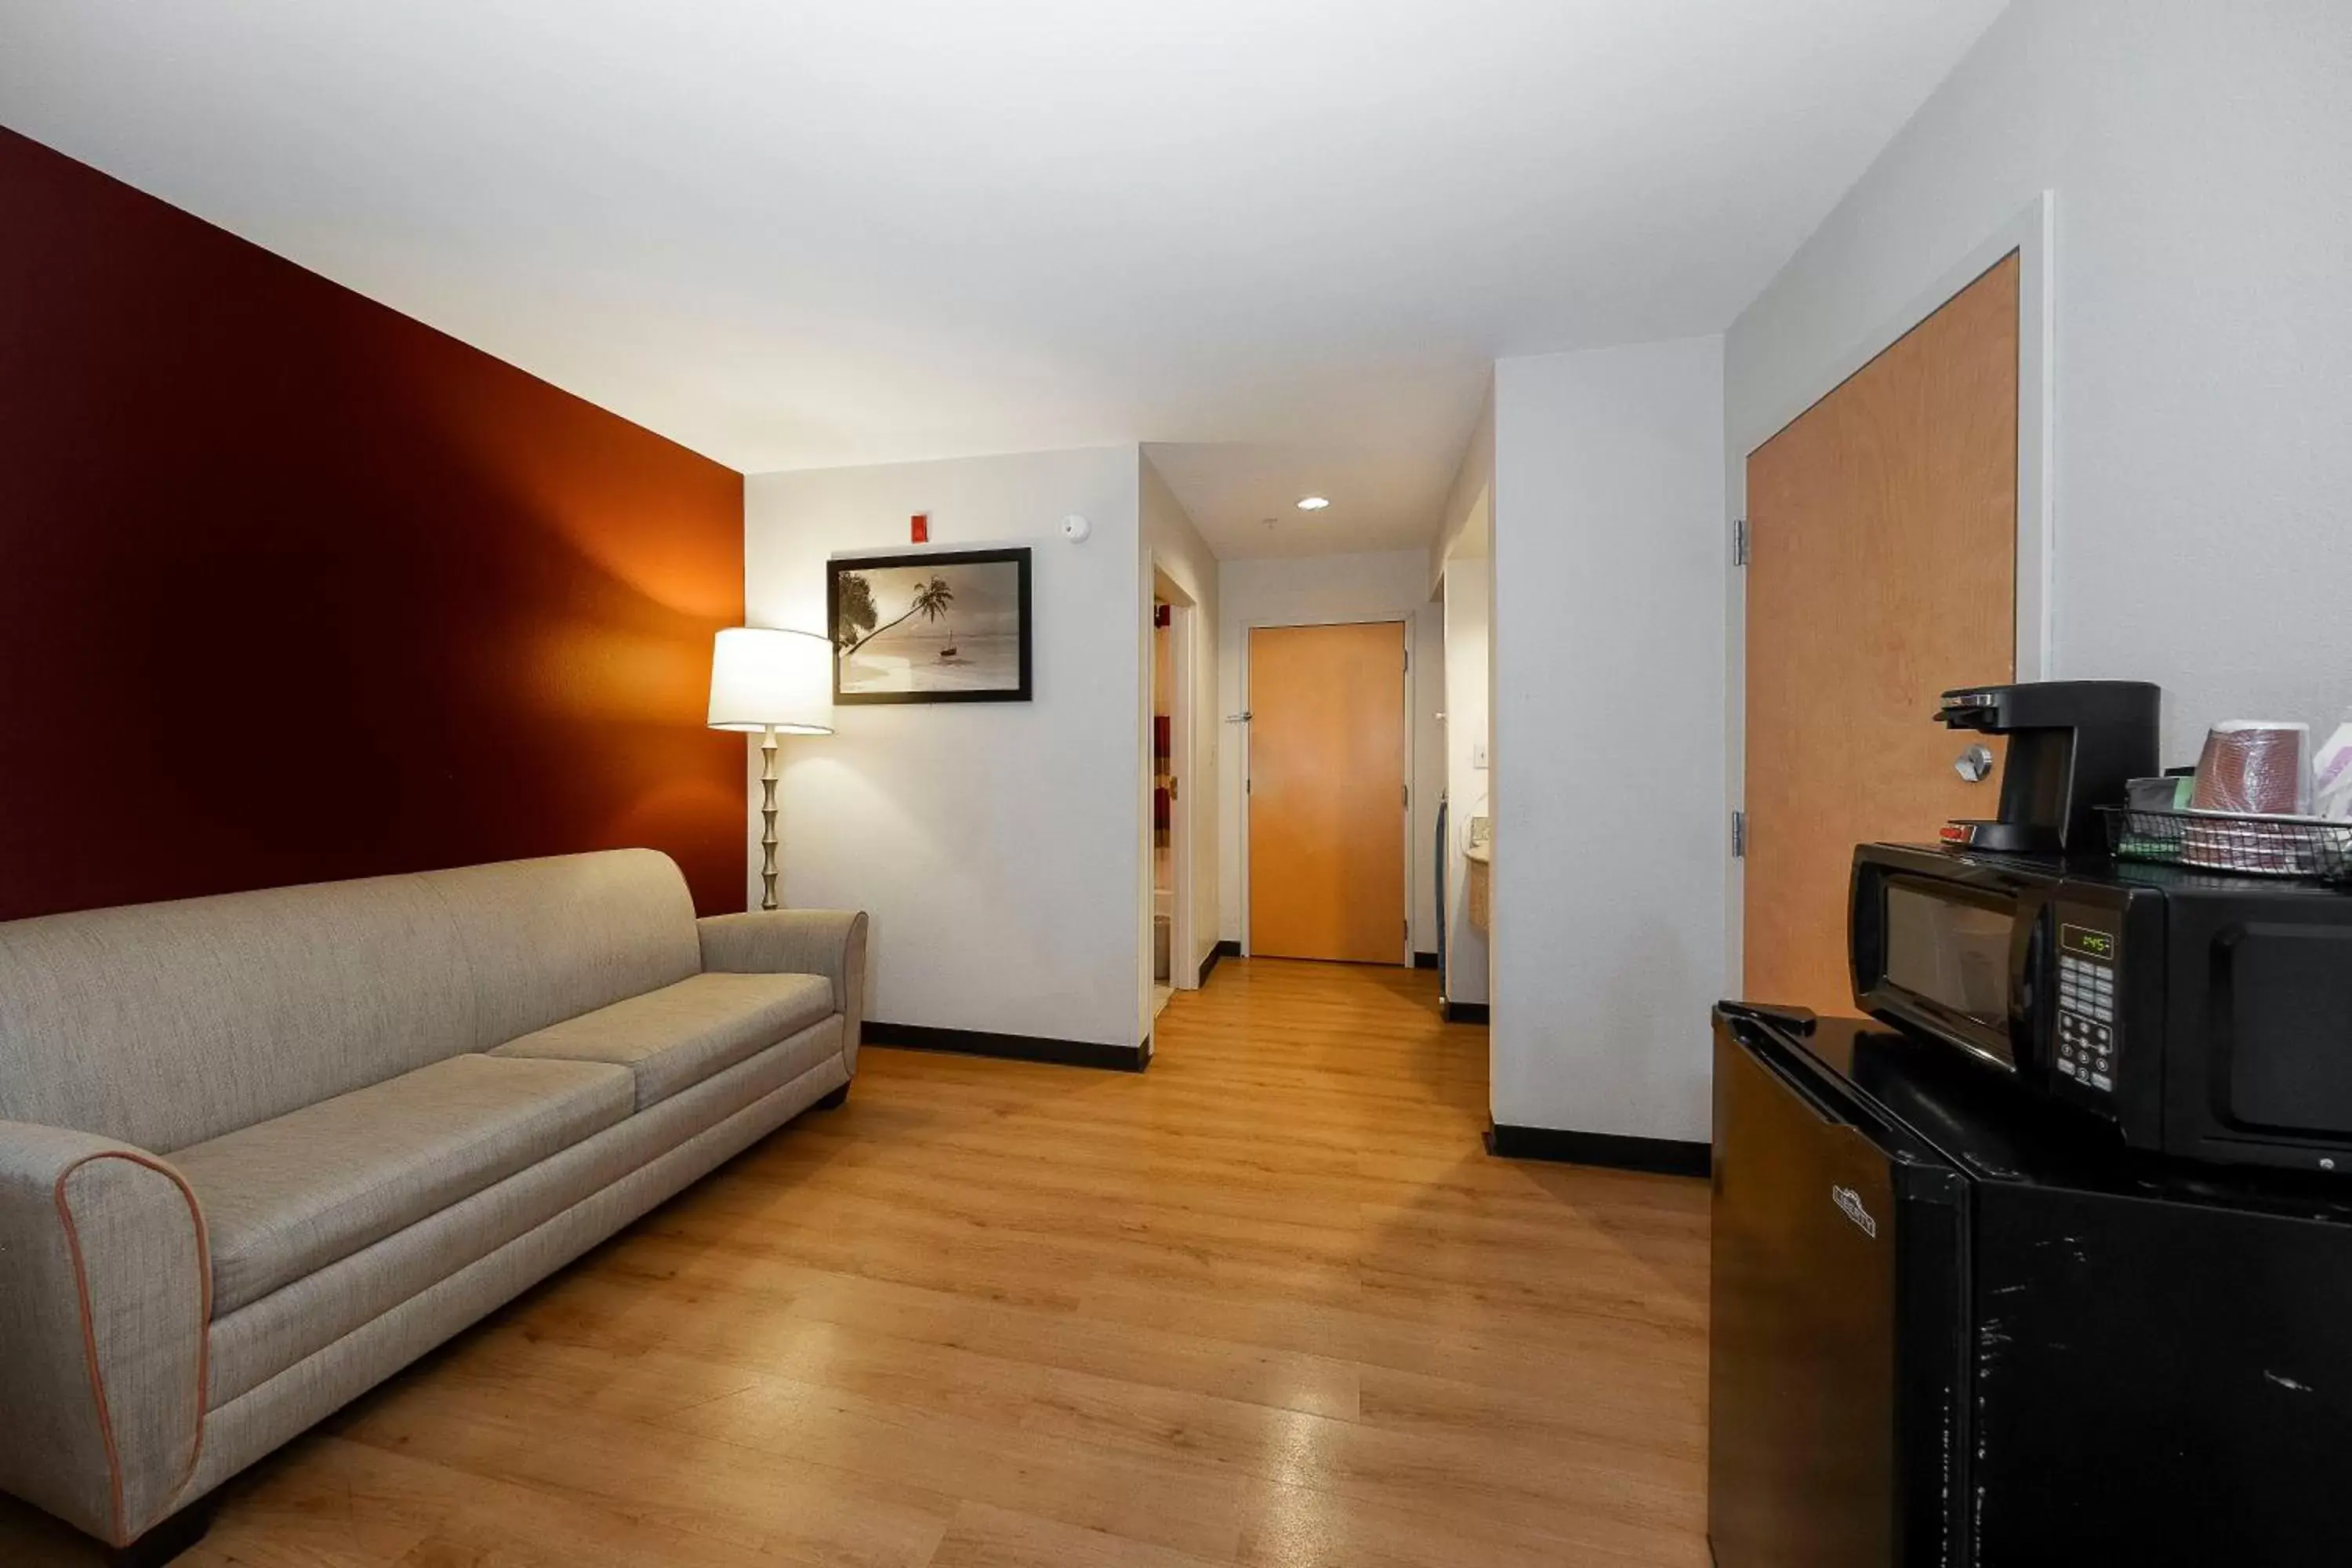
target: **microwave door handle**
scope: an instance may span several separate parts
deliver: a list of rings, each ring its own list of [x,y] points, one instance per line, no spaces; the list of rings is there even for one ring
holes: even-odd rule
[[[2043,1009],[2037,978],[2045,974],[2049,940],[2048,905],[2036,908],[2020,936],[2020,952],[2012,968],[2014,1000],[2011,1026],[2012,1059],[2031,1053]],[[2015,1059],[2015,1066],[2026,1066],[2024,1059]]]

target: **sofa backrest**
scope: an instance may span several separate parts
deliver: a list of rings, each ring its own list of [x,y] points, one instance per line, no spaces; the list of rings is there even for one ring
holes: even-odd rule
[[[0,922],[0,1118],[77,1129],[165,1153],[690,976],[700,967],[692,901],[677,865],[656,851],[620,850],[245,893]]]
[[[691,976],[700,971],[700,947],[691,894],[676,862],[656,851],[636,849],[490,864],[421,874],[416,879],[441,899],[467,963],[475,1008],[467,1049],[488,1049],[531,1031]]]

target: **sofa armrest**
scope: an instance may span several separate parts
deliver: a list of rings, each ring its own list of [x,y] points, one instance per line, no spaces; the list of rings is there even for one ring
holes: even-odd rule
[[[833,984],[836,1007],[844,1016],[843,1049],[845,1066],[855,1073],[866,990],[867,916],[862,911],[781,910],[707,917],[698,920],[703,969],[707,972],[804,973],[825,976]]]
[[[194,1194],[180,1173],[152,1153],[89,1134],[0,1120],[0,1488],[114,1545],[127,1544],[167,1516],[195,1467],[205,1411],[210,1275],[205,1229]]]

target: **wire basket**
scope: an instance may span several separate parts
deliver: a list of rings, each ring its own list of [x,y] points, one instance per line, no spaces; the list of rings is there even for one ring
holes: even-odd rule
[[[2243,874],[2311,879],[2333,882],[2352,882],[2352,824],[2294,817],[2144,809],[2110,805],[2099,808],[2106,822],[2110,851],[2118,858],[2173,864]]]

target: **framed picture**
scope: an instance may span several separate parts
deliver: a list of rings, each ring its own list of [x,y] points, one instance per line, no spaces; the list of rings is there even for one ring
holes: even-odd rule
[[[1031,551],[1026,547],[837,558],[828,563],[828,631],[834,646],[834,694],[836,704],[861,704],[1031,700]]]

